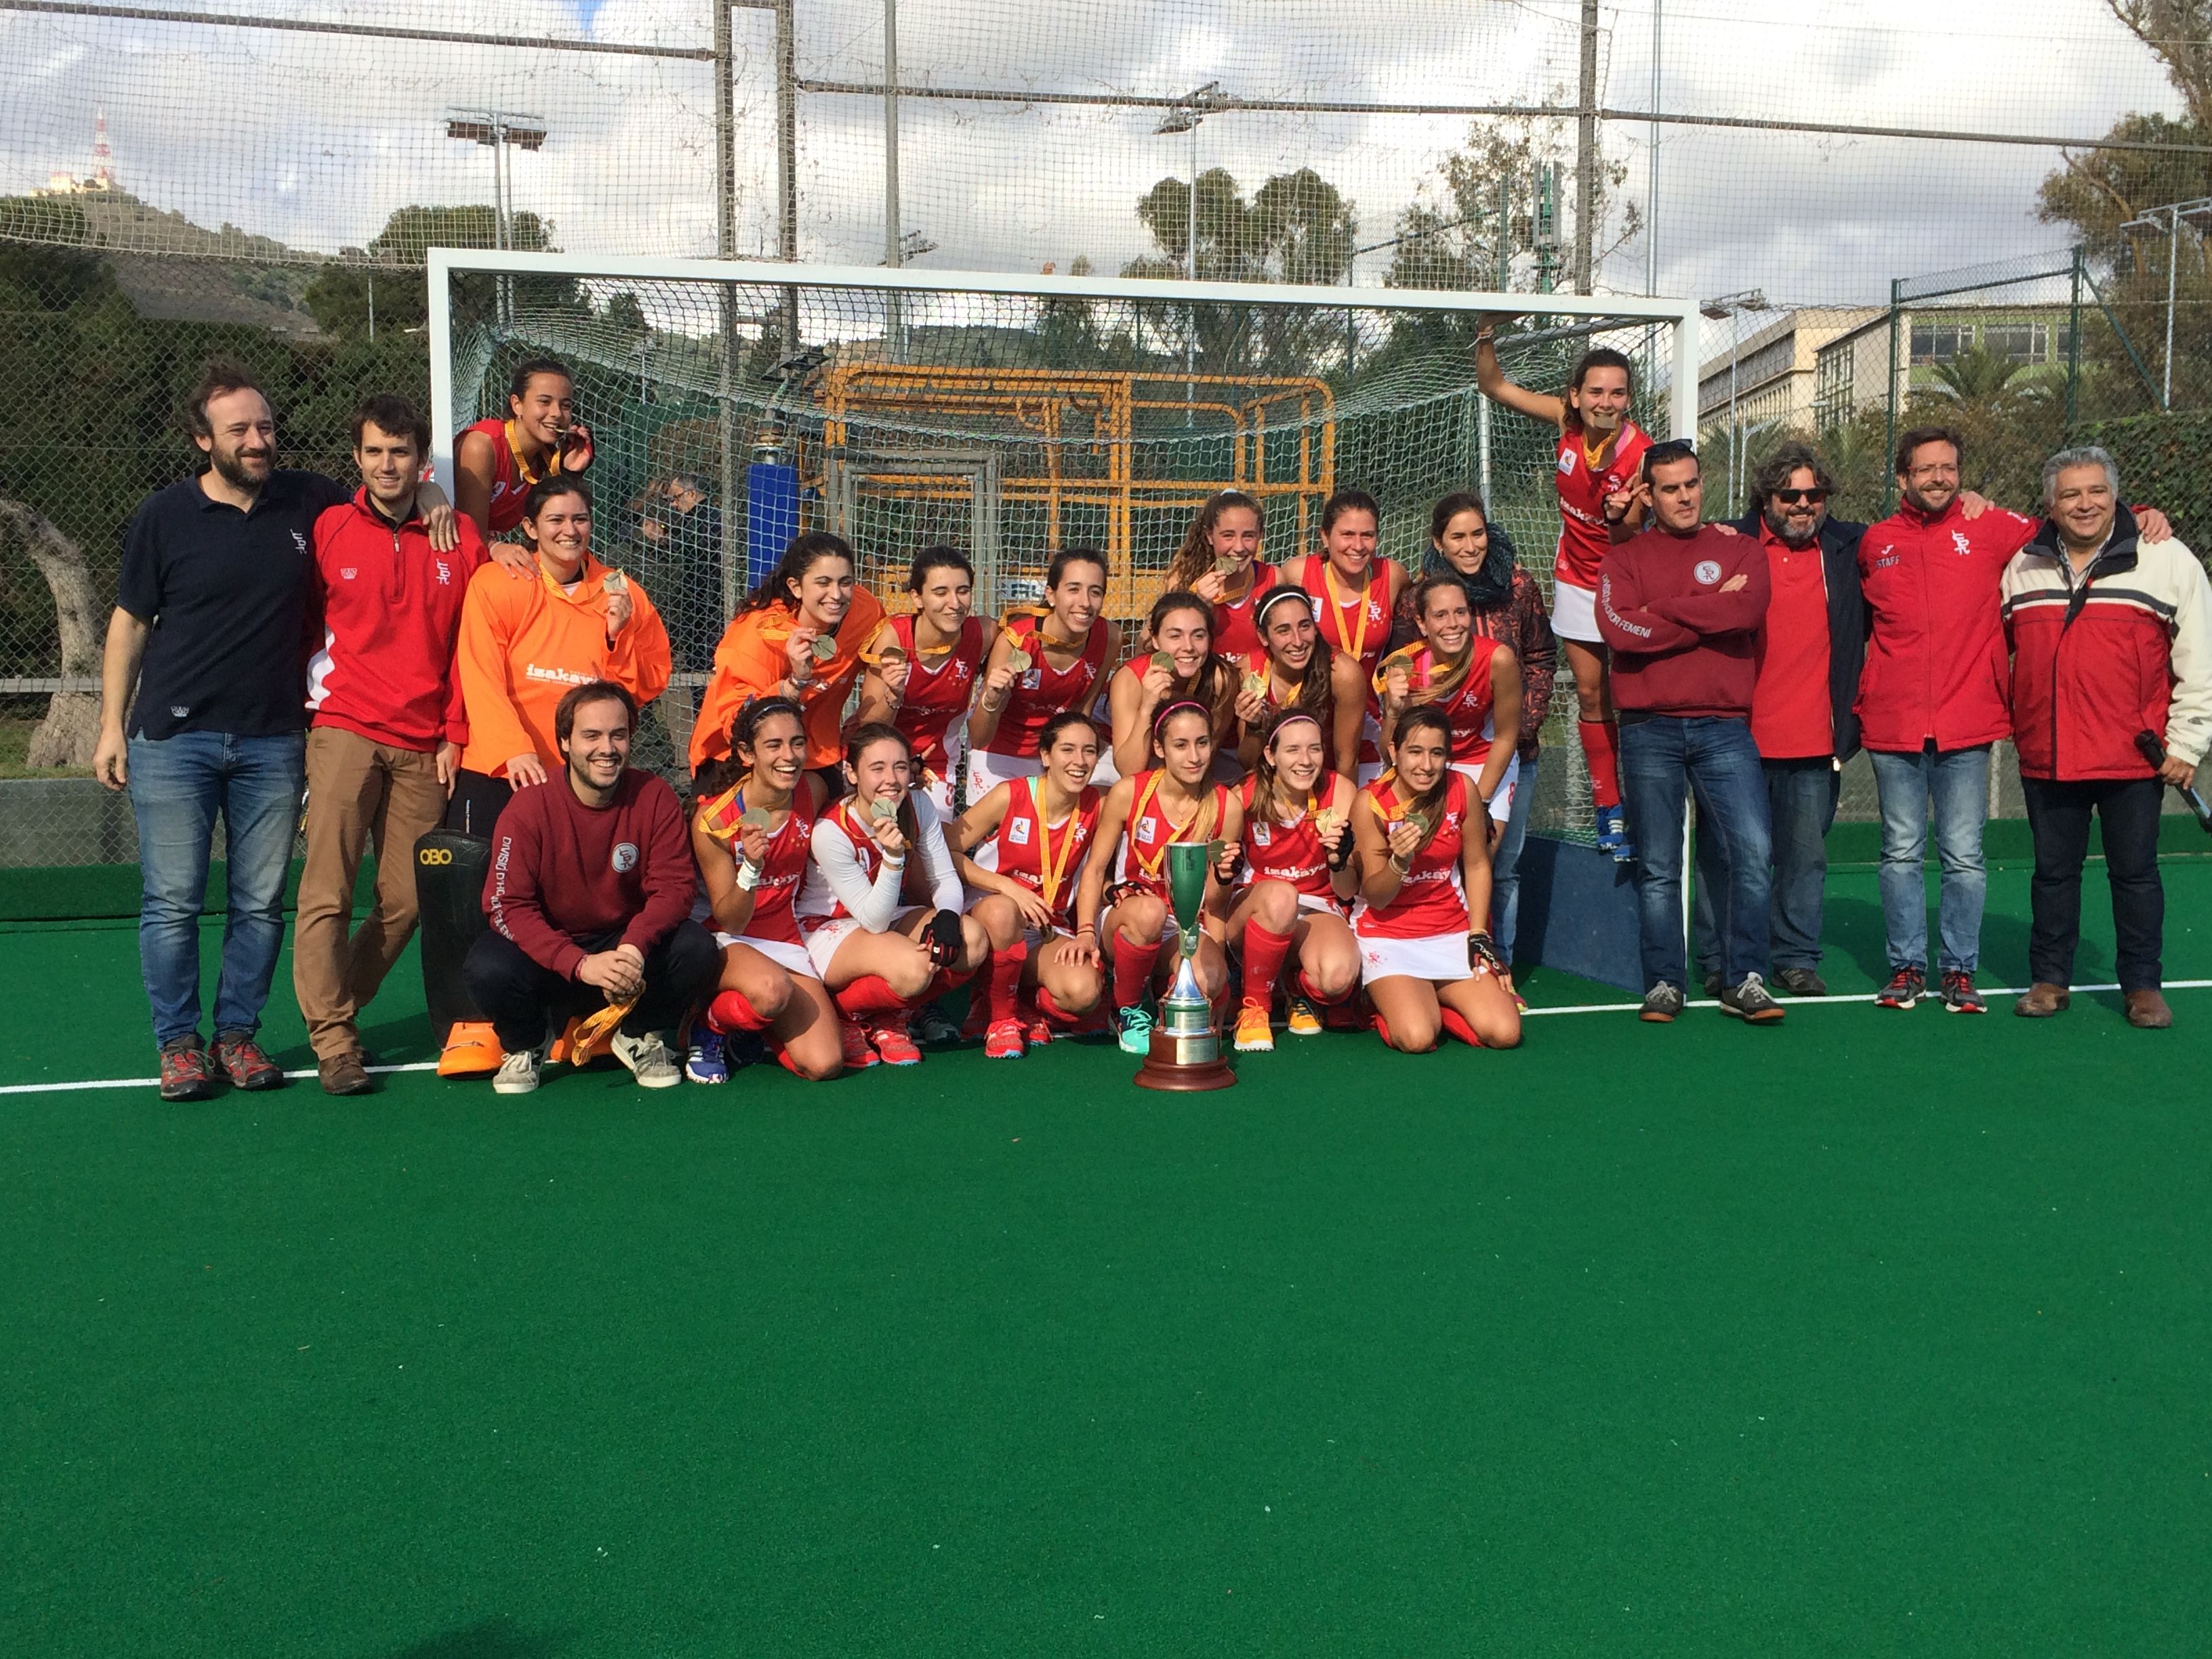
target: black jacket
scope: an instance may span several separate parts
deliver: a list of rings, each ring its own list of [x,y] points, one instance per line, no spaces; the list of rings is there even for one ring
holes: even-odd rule
[[[1858,547],[1866,525],[1825,518],[1818,533],[1823,556],[1830,633],[1830,686],[1836,758],[1847,761],[1860,749],[1860,724],[1853,710],[1863,665],[1868,622],[1857,560]],[[1758,537],[1765,526],[1757,509],[1732,522],[1741,533]]]

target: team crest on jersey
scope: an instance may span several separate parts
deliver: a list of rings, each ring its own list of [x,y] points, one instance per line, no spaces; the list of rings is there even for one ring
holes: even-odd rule
[[[626,873],[636,866],[639,860],[638,848],[634,844],[626,842],[617,844],[612,851],[611,866],[617,873]]]
[[[1252,835],[1255,845],[1265,848],[1270,845],[1271,830],[1272,826],[1264,823],[1256,823],[1252,827]]]
[[[1571,476],[1575,469],[1575,453],[1572,448],[1563,449],[1558,457],[1557,470],[1562,476]]]
[[[307,538],[304,532],[295,530],[291,533],[295,544],[295,550],[303,554],[307,551]]]
[[[1041,687],[1041,671],[1032,668],[1023,675],[1019,682],[1024,690],[1036,690]]]
[[[1027,818],[1017,818],[1007,826],[1007,838],[1010,843],[1016,845],[1027,845],[1030,839],[1030,823]]]
[[[1146,817],[1139,822],[1136,828],[1136,840],[1150,844],[1155,838],[1156,825],[1152,818]]]
[[[437,579],[441,585],[450,585],[450,568],[443,558],[434,560]]]
[[[1970,556],[1973,550],[1969,538],[1964,532],[1954,529],[1951,533],[1954,553],[1961,556]]]
[[[1711,559],[1700,560],[1694,567],[1692,573],[1694,580],[1700,585],[1711,586],[1718,581],[1721,574],[1721,566],[1717,561]]]
[[[343,580],[349,581],[356,580],[357,575],[357,567],[342,567],[338,572]]]

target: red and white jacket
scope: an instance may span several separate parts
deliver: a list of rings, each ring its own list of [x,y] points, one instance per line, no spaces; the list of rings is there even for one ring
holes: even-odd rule
[[[463,603],[471,576],[487,557],[486,544],[472,522],[457,515],[458,546],[449,554],[434,550],[420,514],[396,526],[370,505],[364,489],[349,503],[325,509],[313,526],[313,547],[318,568],[322,641],[309,662],[307,701],[314,725],[341,727],[380,744],[425,753],[434,750],[441,739],[466,744],[468,732],[455,657]]]
[[[2002,616],[2012,651],[2010,692],[2014,732],[2023,775],[2045,780],[2146,779],[2154,770],[2135,747],[2136,734],[2147,730],[2159,736],[2170,756],[2195,765],[2212,742],[2212,585],[2197,558],[2179,541],[2140,542],[2132,516],[2122,508],[2106,544],[2079,576],[2075,575],[2054,527],[2048,525],[2007,564],[2002,579]]]
[[[1864,748],[1882,752],[1919,752],[1931,739],[1940,751],[1995,743],[2013,731],[2007,704],[2008,663],[1999,595],[2005,567],[2038,529],[2035,520],[1996,507],[1969,521],[1956,499],[1934,516],[1908,506],[1863,532],[1857,556],[1871,629],[1856,702]]]

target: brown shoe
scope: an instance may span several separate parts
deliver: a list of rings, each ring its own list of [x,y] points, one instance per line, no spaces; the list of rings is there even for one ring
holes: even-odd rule
[[[2070,989],[2048,982],[2037,981],[2015,1001],[2014,1011],[2018,1017],[2045,1019],[2067,1010],[2070,1004]]]
[[[358,1054],[349,1054],[319,1060],[318,1069],[321,1087],[326,1094],[336,1097],[362,1095],[374,1091],[375,1085]]]
[[[2171,1028],[2172,1015],[2169,1006],[2159,990],[2153,988],[2129,991],[2124,994],[2125,1017],[2130,1024],[2139,1029],[2160,1030]]]

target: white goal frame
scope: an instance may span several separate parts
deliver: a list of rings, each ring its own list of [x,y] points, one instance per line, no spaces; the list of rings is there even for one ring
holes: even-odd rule
[[[1291,306],[1339,310],[1541,313],[1548,316],[1605,318],[1663,325],[1672,329],[1669,412],[1672,437],[1695,440],[1698,418],[1699,313],[1696,300],[1613,295],[1590,295],[1161,280],[754,261],[569,255],[554,252],[432,248],[427,252],[428,321],[434,461],[441,478],[453,477],[453,447],[458,437],[450,284],[457,274],[563,276],[612,282],[668,280],[779,287],[842,289],[881,294],[972,293],[998,296]]]

